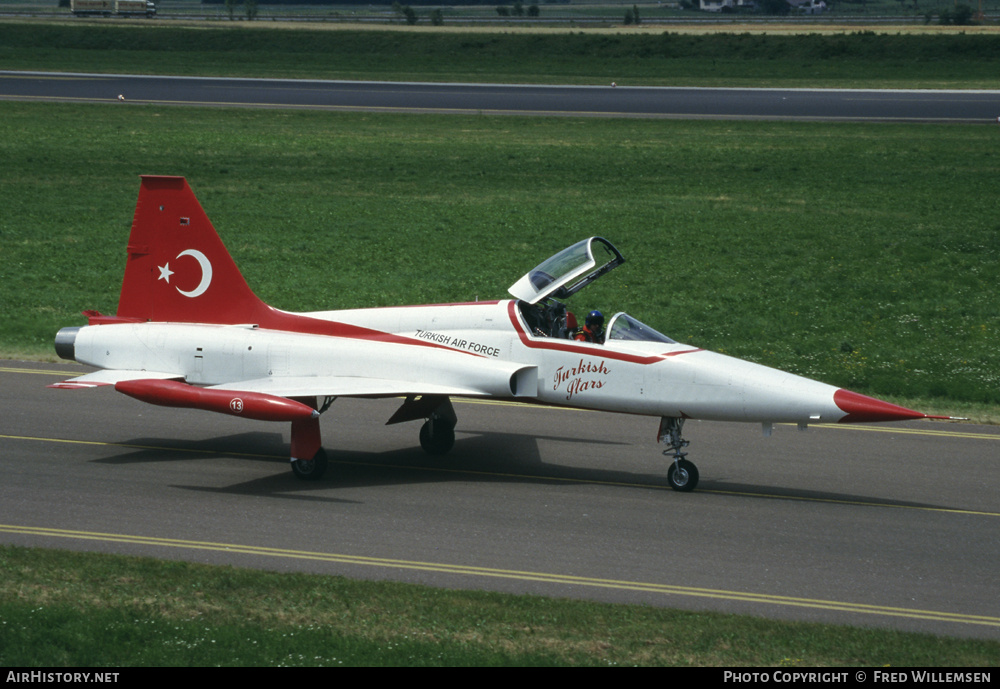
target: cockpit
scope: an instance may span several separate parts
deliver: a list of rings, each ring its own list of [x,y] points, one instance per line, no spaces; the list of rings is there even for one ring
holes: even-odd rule
[[[561,300],[567,299],[584,287],[623,263],[625,259],[611,243],[600,237],[592,237],[575,244],[554,255],[530,271],[508,290],[517,299],[520,313],[531,334],[536,337],[573,339],[578,327],[578,321]],[[671,339],[623,312],[618,312],[607,322],[606,341],[619,340],[675,343]]]

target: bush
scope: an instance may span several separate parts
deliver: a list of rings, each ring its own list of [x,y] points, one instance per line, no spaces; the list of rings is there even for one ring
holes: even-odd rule
[[[961,4],[956,6],[952,12],[952,22],[956,25],[970,25],[975,23],[973,20],[974,12],[973,8],[968,5]]]
[[[939,23],[942,25],[971,25],[976,23],[973,19],[975,13],[972,7],[964,5],[956,5],[953,10],[944,9],[939,16]]]

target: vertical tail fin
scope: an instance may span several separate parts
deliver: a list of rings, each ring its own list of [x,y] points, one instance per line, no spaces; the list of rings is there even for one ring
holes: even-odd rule
[[[230,324],[259,322],[271,311],[250,289],[183,176],[143,176],[128,244],[128,256],[117,313],[119,317],[158,321]]]

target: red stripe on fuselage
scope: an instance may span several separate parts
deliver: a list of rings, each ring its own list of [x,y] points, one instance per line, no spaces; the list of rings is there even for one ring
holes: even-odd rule
[[[669,357],[704,351],[699,348],[647,356],[642,356],[616,351],[612,349],[603,349],[596,350],[592,347],[577,345],[572,342],[549,338],[537,339],[532,339],[522,325],[516,314],[516,301],[509,301],[508,306],[508,313],[510,320],[522,343],[528,348],[554,350],[646,365],[655,363]]]
[[[381,342],[442,349],[476,356],[480,355],[431,342],[355,325],[334,321],[330,321],[300,314],[285,312],[269,307],[271,313],[257,325],[262,328],[287,332]]]

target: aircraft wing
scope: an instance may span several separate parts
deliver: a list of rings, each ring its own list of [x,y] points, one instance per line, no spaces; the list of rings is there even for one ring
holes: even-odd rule
[[[370,397],[416,395],[477,396],[490,396],[493,391],[472,385],[461,385],[350,376],[293,376],[289,377],[271,377],[216,385],[208,388],[238,392],[254,392],[289,398],[296,398],[316,396],[345,397]]]
[[[51,388],[71,389],[88,388],[103,386],[111,386],[123,381],[152,379],[161,380],[168,380],[173,379],[180,380],[184,377],[175,373],[158,372],[142,370],[100,370],[47,386]]]
[[[370,397],[412,395],[487,396],[492,392],[473,386],[450,385],[374,378],[343,376],[300,376],[294,377],[263,378],[215,385],[208,388],[238,392],[257,392],[288,398],[318,396]],[[183,380],[183,376],[173,373],[132,370],[102,370],[49,385],[50,388],[73,389],[112,386],[122,381],[141,380]]]
[[[452,372],[436,370],[435,381],[341,375],[293,376],[274,376],[209,385],[206,389],[258,393],[289,398],[320,396],[370,397],[412,395],[477,396],[533,396],[537,394],[536,367],[528,366],[485,364],[477,364],[474,371],[460,371],[463,375],[447,375]],[[160,372],[144,370],[116,370],[104,369],[49,385],[53,388],[73,389],[115,385],[121,382],[143,380],[185,380],[184,375],[173,372]]]

